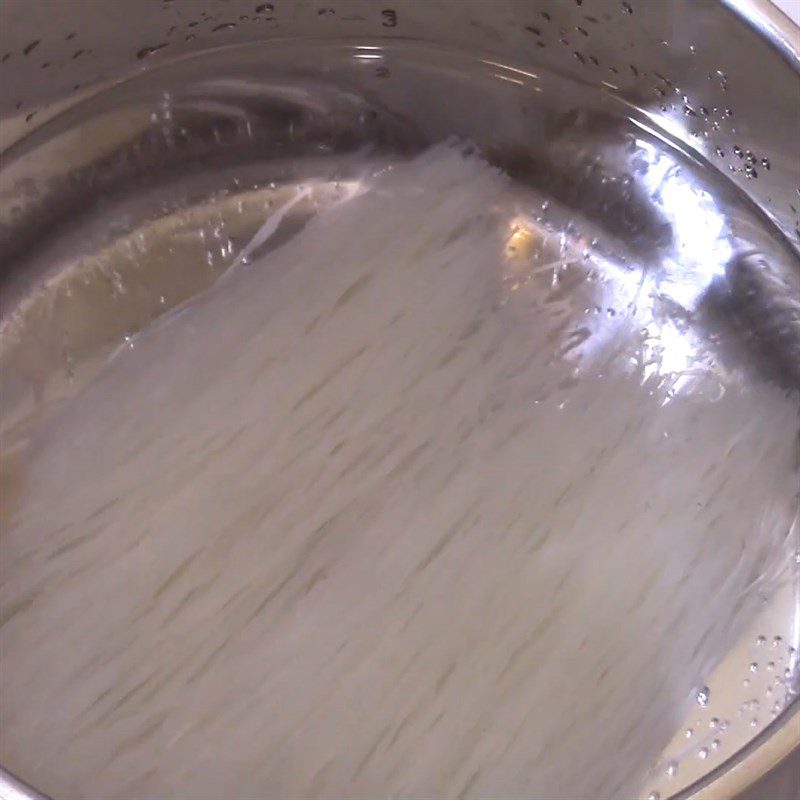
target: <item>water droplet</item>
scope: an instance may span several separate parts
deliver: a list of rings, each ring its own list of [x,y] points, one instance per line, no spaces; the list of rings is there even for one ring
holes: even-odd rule
[[[709,722],[709,726],[711,729],[715,729],[719,727],[720,723],[720,719],[716,717],[712,717]]]
[[[750,722],[750,727],[753,728],[758,727],[759,723],[758,719],[757,718],[753,718]]]
[[[633,9],[632,5],[628,2],[622,2],[621,4],[623,12],[629,15],[633,14]]]
[[[775,665],[774,661],[771,661],[767,663],[766,668],[768,671],[773,671],[775,667]]]
[[[224,23],[219,24],[212,28],[212,32],[218,32],[224,30],[231,30],[236,28],[236,24],[232,22]]]
[[[742,150],[738,145],[734,145],[732,149],[733,149],[733,153],[739,158],[743,158],[744,154]]]
[[[702,707],[706,707],[709,703],[710,699],[710,690],[708,686],[703,686],[696,691],[695,697],[697,704]]]
[[[678,772],[678,762],[674,760],[670,760],[666,765],[666,774],[670,777],[674,777]]]
[[[780,635],[776,635],[773,640],[772,646],[776,648],[781,646],[780,645],[783,643],[783,639]]]
[[[707,759],[709,752],[708,748],[704,747],[703,747],[699,749],[698,754],[698,758],[699,758],[703,760]]]
[[[687,728],[689,729],[686,729],[684,734],[687,739],[691,738],[693,735],[693,731],[691,728]]]
[[[756,639],[756,645],[759,646],[764,646],[766,643],[766,637],[762,635],[759,635]]]
[[[661,800],[661,796],[659,792],[657,791],[653,791],[649,793],[647,800]]]
[[[723,149],[719,146],[715,148],[716,155],[722,158],[726,157],[725,156],[725,153]]]
[[[145,47],[140,49],[136,54],[137,59],[141,60],[152,55],[162,49],[167,47],[168,43],[163,43],[158,45]]]
[[[758,670],[759,666],[757,662],[751,662],[749,666],[749,671],[752,673],[756,673]]]
[[[263,3],[256,7],[255,12],[259,14],[271,14],[274,10],[274,5],[271,3]]]
[[[715,751],[719,749],[721,745],[721,741],[720,740],[716,738],[712,740],[711,745],[711,749]]]

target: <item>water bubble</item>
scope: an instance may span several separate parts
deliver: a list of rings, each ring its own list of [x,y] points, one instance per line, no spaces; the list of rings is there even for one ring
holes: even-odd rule
[[[752,674],[757,672],[759,667],[758,662],[751,662],[749,666],[749,670]]]
[[[749,724],[750,724],[751,729],[752,728],[758,727],[759,723],[758,719],[756,718],[752,718]]]
[[[709,722],[709,726],[711,729],[715,729],[719,727],[720,723],[720,719],[716,717],[712,717]]]
[[[689,729],[686,729],[684,734],[687,739],[691,738],[693,735],[693,731],[691,728],[687,728]]]
[[[633,14],[633,9],[632,5],[628,2],[622,2],[621,5],[623,12],[629,15]]]
[[[698,754],[697,754],[700,759],[704,760],[708,758],[709,752],[708,748],[704,747],[703,747],[699,749]]]
[[[766,666],[767,671],[773,671],[775,667],[775,665],[774,661],[769,661]]]
[[[711,745],[711,749],[715,751],[719,749],[721,745],[721,741],[720,740],[716,738],[712,740]]]
[[[756,639],[756,645],[759,646],[764,646],[766,643],[766,637],[762,635],[759,635]]]
[[[776,648],[781,646],[780,645],[783,643],[783,639],[780,635],[776,635],[773,640],[772,646]]]
[[[649,793],[647,800],[661,800],[661,796],[659,792],[657,791],[653,791]]]
[[[217,32],[225,30],[231,30],[236,28],[236,24],[232,22],[224,23],[219,24],[212,28],[212,32]]]
[[[750,680],[746,678],[742,681],[742,684],[745,688],[750,686]]]
[[[733,153],[739,158],[743,158],[744,153],[742,149],[737,145],[734,145],[732,149],[733,149]]]

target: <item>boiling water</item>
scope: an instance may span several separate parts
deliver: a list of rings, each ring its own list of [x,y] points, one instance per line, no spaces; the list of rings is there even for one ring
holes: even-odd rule
[[[241,197],[239,213],[259,218],[255,237],[220,243],[225,270],[204,272],[205,290],[99,353],[74,384],[41,379],[18,333],[24,316],[61,313],[51,290],[43,312],[35,295],[3,329],[8,370],[26,366],[33,388],[4,410],[2,609],[2,764],[58,797],[422,796],[629,797],[640,790],[706,677],[739,634],[793,552],[788,533],[796,517],[797,397],[725,366],[706,330],[678,304],[688,283],[614,265],[589,237],[547,223],[548,202],[517,186],[470,145],[450,140],[409,159],[355,154],[346,181],[307,182]],[[62,278],[71,298],[93,282],[80,273]],[[304,208],[303,224],[276,242],[283,221]],[[175,275],[191,250],[166,259]],[[190,220],[171,240],[199,233]]]

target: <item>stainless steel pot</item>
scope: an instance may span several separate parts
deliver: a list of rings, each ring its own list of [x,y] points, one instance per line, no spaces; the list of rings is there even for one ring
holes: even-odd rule
[[[274,179],[269,163],[281,160],[280,180],[298,180],[309,173],[311,156],[345,156],[368,144],[389,152],[409,152],[453,134],[469,138],[520,183],[546,189],[564,208],[574,210],[630,257],[657,269],[686,264],[720,278],[720,291],[704,294],[707,325],[730,333],[725,360],[750,380],[769,379],[795,391],[800,388],[800,105],[800,34],[767,0],[495,0],[491,2],[424,2],[420,0],[274,0],[141,0],[123,5],[107,0],[5,0],[0,31],[0,147],[0,245],[4,319],[8,320],[41,279],[75,256],[77,244],[62,232],[78,219],[97,251],[147,221],[205,201],[214,193],[203,177],[211,167],[232,182],[238,165],[267,164],[260,179]],[[684,797],[732,797],[800,743],[797,699],[738,754],[685,789]],[[707,229],[692,237],[691,220],[646,186],[647,154],[659,155],[659,141],[683,154],[685,185],[713,199],[715,213],[735,225],[735,250],[718,249]],[[107,319],[101,333],[83,331],[78,360],[154,315],[150,307],[133,319]],[[92,225],[99,197],[119,200],[113,226]],[[8,775],[1,775],[0,798],[36,798],[37,794]],[[1,387],[8,404],[31,387],[8,381]],[[761,224],[766,218],[782,236],[766,234]],[[176,195],[169,188],[180,175],[182,188]]]

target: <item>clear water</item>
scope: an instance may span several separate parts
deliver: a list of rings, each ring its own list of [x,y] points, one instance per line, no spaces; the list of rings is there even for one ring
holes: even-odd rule
[[[797,397],[788,393],[782,351],[753,351],[741,308],[738,254],[756,247],[777,274],[791,258],[779,235],[711,168],[650,127],[638,111],[559,79],[433,50],[358,46],[273,53],[269,64],[247,47],[221,73],[214,58],[131,83],[54,126],[51,141],[100,115],[145,121],[112,167],[83,175],[106,201],[23,253],[19,274],[43,276],[22,290],[2,321],[3,403],[2,718],[2,764],[57,796],[407,794],[566,796],[648,794],[657,776],[685,774],[688,756],[715,767],[725,754],[703,739],[673,762],[661,753],[693,707],[720,714],[708,677],[765,601],[779,592],[796,519]],[[791,699],[794,657],[780,639],[770,686],[780,707]],[[19,147],[16,164],[47,163],[44,138]],[[427,148],[457,132],[459,141]]]

